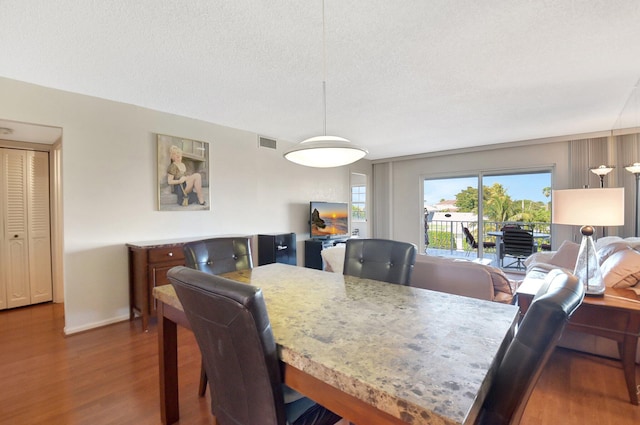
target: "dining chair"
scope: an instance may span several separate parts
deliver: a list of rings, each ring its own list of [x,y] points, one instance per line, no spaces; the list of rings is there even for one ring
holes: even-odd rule
[[[249,237],[220,237],[190,242],[183,245],[186,266],[195,269],[212,274],[220,274],[239,270],[252,269],[253,265]],[[206,393],[207,383],[207,376],[204,366],[202,366],[198,394],[202,397]]]
[[[220,274],[238,270],[251,269],[253,265],[251,250],[250,237],[220,237],[190,242],[183,245],[186,266],[193,268],[212,274]]]
[[[260,288],[182,266],[171,268],[167,275],[177,294],[201,351],[207,374],[213,378],[209,384],[211,388],[211,410],[219,425],[331,425],[340,420],[339,416],[289,388],[283,382],[276,345],[262,292]]]
[[[479,245],[470,231],[467,227],[463,227],[463,232],[468,245],[470,249],[466,252],[468,256],[471,250],[477,250]],[[483,249],[496,249],[496,243],[488,241],[483,241]]]
[[[410,243],[383,239],[347,239],[345,247],[345,257],[343,269],[343,274],[361,278],[365,278],[409,286],[411,274],[416,260],[416,246]]]
[[[577,277],[556,268],[548,273],[544,283],[534,298],[531,305],[525,314],[514,337],[509,344],[501,361],[475,425],[513,425],[519,423],[530,396],[571,315],[580,305],[584,297],[584,287]]]
[[[501,268],[511,268],[524,269],[524,260],[534,252],[535,243],[534,245],[533,231],[521,228],[509,227],[503,228],[503,233],[501,242],[502,244],[500,252],[501,254]],[[512,257],[514,260],[506,265],[504,265],[504,261],[505,257]]]

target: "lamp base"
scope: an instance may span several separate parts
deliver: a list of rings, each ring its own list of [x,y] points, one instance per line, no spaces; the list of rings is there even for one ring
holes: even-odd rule
[[[603,296],[605,291],[605,284],[600,270],[599,263],[596,253],[595,245],[592,236],[595,230],[590,226],[584,226],[580,229],[583,236],[580,247],[574,271],[574,273],[583,283],[585,291],[585,295],[594,296]]]
[[[600,289],[591,289],[587,290],[587,287],[590,285],[585,285],[585,296],[589,296],[602,297],[605,295],[605,289],[604,287]]]

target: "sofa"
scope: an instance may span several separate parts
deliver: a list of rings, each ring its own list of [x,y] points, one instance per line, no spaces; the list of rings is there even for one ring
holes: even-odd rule
[[[599,265],[608,294],[636,299],[640,302],[640,238],[623,238],[615,236],[599,238],[595,243]],[[529,279],[543,279],[550,270],[558,268],[573,273],[580,245],[570,241],[564,241],[557,251],[541,252],[533,253],[525,262],[526,270],[525,281]],[[619,359],[619,354],[616,342],[605,338],[573,331],[566,329],[558,345],[567,348],[607,357]],[[639,341],[636,362],[640,364],[640,343]]]
[[[417,255],[411,279],[410,286],[427,289],[496,302],[511,303],[513,299],[514,285],[499,268],[472,262],[467,260],[426,255]]]
[[[514,285],[500,269],[486,265],[475,263],[467,260],[417,254],[411,277],[410,286],[491,301],[506,303],[511,303],[513,299]],[[343,243],[334,247],[326,248],[321,251],[324,266],[324,270],[338,273],[342,273],[343,269],[345,248]]]

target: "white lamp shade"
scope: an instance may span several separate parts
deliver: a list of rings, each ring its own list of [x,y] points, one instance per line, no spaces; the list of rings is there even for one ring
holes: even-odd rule
[[[311,167],[324,168],[336,167],[350,164],[362,158],[368,153],[367,150],[352,144],[349,140],[340,137],[332,136],[318,136],[303,141],[283,155],[288,160],[298,164]]]
[[[599,176],[605,176],[613,170],[613,167],[602,165],[598,166],[600,167],[592,168],[590,171],[595,174]]]
[[[591,189],[552,190],[552,220],[553,224],[603,226],[619,226],[624,225],[624,188],[595,188]]]
[[[634,174],[639,174],[640,172],[640,163],[635,163],[631,165],[625,167],[626,170]]]

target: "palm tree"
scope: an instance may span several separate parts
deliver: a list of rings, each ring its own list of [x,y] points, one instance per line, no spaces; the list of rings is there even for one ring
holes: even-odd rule
[[[508,195],[504,194],[492,193],[486,204],[486,213],[488,217],[494,221],[499,222],[504,222],[508,220],[513,214],[514,210],[511,199]]]
[[[549,198],[551,195],[551,187],[545,187],[542,189],[543,195],[547,198]],[[545,210],[548,210],[549,208],[549,202],[545,203]]]

